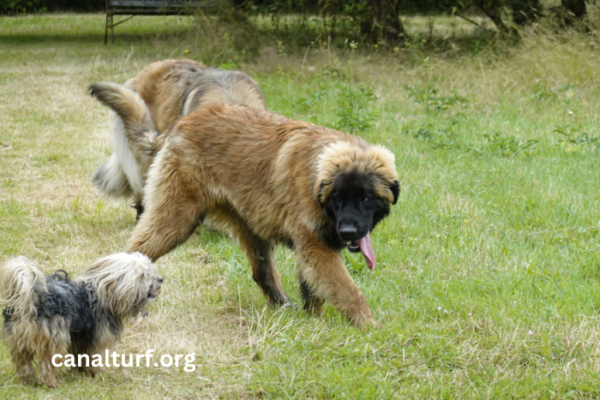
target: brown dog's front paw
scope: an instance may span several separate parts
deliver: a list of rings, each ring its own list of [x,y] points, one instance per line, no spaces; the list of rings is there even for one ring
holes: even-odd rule
[[[59,386],[59,384],[55,377],[47,377],[42,379],[42,383],[48,387],[49,388],[58,388]]]
[[[375,329],[379,327],[379,325],[377,321],[372,317],[368,319],[367,319],[360,328],[363,330]]]
[[[355,326],[361,330],[364,331],[375,328],[378,326],[377,322],[372,315],[369,309],[358,313],[352,317],[349,318],[350,322]]]

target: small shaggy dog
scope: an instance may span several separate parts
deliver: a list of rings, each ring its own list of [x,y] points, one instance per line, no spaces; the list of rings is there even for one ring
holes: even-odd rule
[[[124,318],[136,314],[158,295],[163,281],[150,259],[139,253],[117,253],[98,260],[76,279],[70,280],[66,272],[61,270],[47,276],[37,269],[32,261],[23,256],[12,259],[0,266],[0,298],[5,306],[3,314],[5,337],[20,379],[26,383],[36,383],[35,369],[32,364],[35,358],[39,358],[40,380],[49,387],[58,387],[52,357],[57,354],[87,355],[88,359],[104,353],[117,339],[122,330]],[[80,372],[98,373],[98,368],[91,367],[87,365],[79,368]]]

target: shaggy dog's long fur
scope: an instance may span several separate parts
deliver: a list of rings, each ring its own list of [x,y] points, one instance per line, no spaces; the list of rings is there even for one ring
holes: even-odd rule
[[[399,187],[393,154],[383,147],[370,145],[361,138],[299,121],[294,121],[273,113],[238,105],[208,104],[178,121],[162,138],[164,142],[151,167],[145,192],[145,211],[128,243],[128,251],[140,251],[155,260],[186,240],[198,224],[208,218],[211,226],[221,227],[239,240],[252,265],[254,279],[273,304],[288,303],[273,257],[273,248],[278,241],[296,249],[298,269],[306,309],[320,314],[323,300],[329,300],[357,326],[375,322],[362,292],[357,288],[345,267],[340,252],[346,246],[355,251],[362,251],[369,266],[373,269],[375,261],[369,233],[390,211],[390,205],[397,202]],[[138,136],[152,130],[152,126],[140,126]]]
[[[236,104],[243,104],[260,109],[265,109],[264,96],[255,81],[242,72],[221,70],[208,68],[198,62],[184,59],[158,61],[147,66],[139,74],[122,85],[109,82],[100,82],[90,87],[91,93],[115,112],[111,114],[112,145],[114,152],[110,158],[98,168],[93,177],[94,184],[105,194],[117,197],[133,196],[138,216],[143,212],[142,201],[146,173],[157,148],[156,136],[175,123],[177,119],[188,114],[204,104],[220,102]],[[138,129],[140,125],[154,126],[151,132],[144,136],[137,136],[135,141],[127,141],[132,135],[126,135],[125,131]]]
[[[26,383],[33,383],[37,380],[33,362],[38,358],[40,380],[49,387],[58,387],[52,360],[54,354],[88,355],[89,360],[95,355],[102,354],[116,341],[122,329],[124,318],[135,314],[144,308],[149,300],[154,299],[160,290],[162,281],[150,259],[139,253],[130,254],[118,253],[98,260],[75,280],[70,280],[66,272],[60,270],[46,277],[35,267],[34,263],[25,257],[17,257],[0,266],[0,298],[5,305],[3,313],[5,337],[20,379]],[[96,368],[88,366],[79,369],[86,372],[97,372]]]

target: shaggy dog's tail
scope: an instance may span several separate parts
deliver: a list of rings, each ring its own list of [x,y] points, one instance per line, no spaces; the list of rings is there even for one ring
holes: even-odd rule
[[[0,266],[0,302],[5,306],[8,315],[14,319],[31,319],[36,317],[36,305],[43,294],[47,292],[45,275],[36,268],[34,263],[23,255],[9,260]]]
[[[110,159],[99,167],[93,177],[94,184],[104,193],[115,196],[125,196],[131,193],[137,198],[141,199],[144,182],[144,171],[147,171],[152,161],[156,150],[154,146],[158,133],[154,127],[149,109],[141,97],[134,91],[126,86],[110,82],[100,82],[90,86],[89,90],[91,94],[115,113],[112,117],[113,135],[112,141],[114,152]]]

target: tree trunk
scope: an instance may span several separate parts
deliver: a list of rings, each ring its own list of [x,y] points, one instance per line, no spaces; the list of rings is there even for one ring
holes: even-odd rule
[[[494,24],[498,30],[501,35],[507,37],[514,37],[518,35],[518,32],[513,28],[508,28],[504,23],[501,17],[502,11],[501,2],[492,0],[475,0],[474,3]]]
[[[512,0],[510,4],[514,23],[519,26],[523,26],[533,22],[537,21],[542,13],[543,9],[542,5],[540,4],[539,0]]]
[[[401,0],[368,0],[368,11],[366,16],[360,24],[361,32],[369,37],[372,42],[376,43],[381,40],[389,44],[399,45],[403,45],[407,38],[407,34],[400,18],[400,10]]]
[[[561,4],[565,11],[566,11],[565,22],[567,25],[571,25],[577,21],[581,21],[585,16],[587,11],[586,6],[585,0],[562,0]]]

